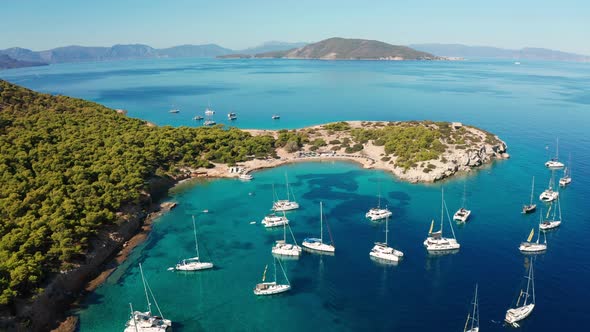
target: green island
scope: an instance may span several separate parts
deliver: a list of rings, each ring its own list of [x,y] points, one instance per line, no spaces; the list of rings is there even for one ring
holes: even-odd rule
[[[349,159],[361,162],[364,166],[389,170],[401,178],[413,182],[431,182],[505,156],[506,145],[493,134],[457,123],[422,121],[400,122],[340,122],[294,130],[243,130],[218,126],[200,128],[156,126],[95,103],[75,98],[38,93],[0,80],[0,219],[0,309],[12,307],[16,299],[34,300],[54,278],[85,266],[95,247],[94,240],[101,231],[122,228],[128,219],[125,214],[128,206],[145,206],[154,178],[168,178],[174,181],[197,175],[230,176],[228,166],[241,165],[249,170],[280,165],[288,162],[327,158]],[[116,253],[128,237],[115,240],[117,246],[109,257]]]

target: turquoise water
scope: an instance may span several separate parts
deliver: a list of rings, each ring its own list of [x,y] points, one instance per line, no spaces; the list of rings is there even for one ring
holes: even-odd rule
[[[550,331],[580,328],[589,316],[585,307],[590,291],[586,284],[590,274],[590,260],[585,252],[590,232],[588,211],[590,151],[590,65],[535,61],[517,66],[507,61],[425,62],[234,61],[176,59],[59,65],[39,68],[0,71],[0,78],[38,90],[86,98],[129,111],[129,115],[164,125],[197,125],[191,118],[209,104],[218,111],[216,119],[223,123],[226,111],[238,112],[237,126],[251,128],[291,128],[337,120],[394,120],[427,119],[465,122],[494,132],[507,142],[512,158],[463,177],[432,185],[413,185],[400,182],[385,172],[365,170],[352,163],[301,163],[256,173],[252,183],[226,179],[185,184],[172,191],[170,199],[179,202],[178,208],[158,219],[148,240],[94,293],[87,297],[80,312],[81,331],[119,331],[127,318],[129,301],[139,310],[145,307],[137,263],[141,262],[165,316],[173,320],[177,331],[249,331],[275,329],[296,330],[455,331],[462,329],[476,281],[480,286],[481,327],[485,332],[506,329],[500,322],[517,294],[528,260],[516,249],[538,220],[538,214],[522,216],[519,209],[529,196],[531,175],[537,178],[535,197],[544,189],[551,173],[542,166],[547,158],[546,145],[553,152],[555,136],[560,138],[561,160],[572,154],[574,183],[562,192],[563,227],[547,235],[549,250],[535,259],[537,304],[532,316],[522,323],[524,331]],[[319,201],[323,201],[337,249],[335,257],[304,254],[299,260],[285,262],[293,290],[272,298],[257,298],[251,293],[266,264],[271,264],[270,247],[283,231],[269,231],[249,221],[260,221],[271,205],[273,183],[280,194],[287,171],[301,209],[288,214],[298,241],[319,231]],[[439,219],[440,186],[444,186],[450,211],[460,206],[464,181],[467,185],[467,203],[474,212],[470,223],[454,229],[462,246],[458,254],[430,258],[422,246],[432,218]],[[368,257],[373,242],[383,240],[383,225],[366,222],[362,215],[376,203],[378,186],[394,215],[390,224],[390,242],[407,256],[396,266],[377,265]],[[174,273],[165,270],[179,259],[193,254],[191,214],[196,214],[203,256],[214,261],[218,269],[198,273]],[[174,105],[182,110],[177,116],[166,112]],[[281,113],[281,121],[271,121],[272,113]]]

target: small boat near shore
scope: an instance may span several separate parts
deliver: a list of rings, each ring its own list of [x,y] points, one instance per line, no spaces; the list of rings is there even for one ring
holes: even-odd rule
[[[248,181],[253,179],[253,176],[250,174],[243,172],[244,173],[240,173],[238,177],[241,180],[246,180]]]
[[[172,321],[168,319],[165,319],[147,281],[144,276],[142,265],[139,263],[140,272],[148,307],[148,311],[144,312],[138,311],[134,311],[131,303],[130,302],[131,315],[125,326],[124,332],[166,332],[171,331]],[[152,302],[150,299],[150,295],[158,311],[159,316],[152,314]]]
[[[193,120],[200,121],[204,119],[204,117],[202,116],[196,115],[198,116],[193,117]]]
[[[464,182],[464,189],[463,194],[462,205],[460,209],[456,211],[454,215],[453,216],[453,220],[459,221],[464,223],[467,221],[471,214],[471,210],[466,209],[466,185]]]
[[[237,119],[237,117],[236,113],[231,112],[226,116],[228,116],[228,120],[232,121]]]

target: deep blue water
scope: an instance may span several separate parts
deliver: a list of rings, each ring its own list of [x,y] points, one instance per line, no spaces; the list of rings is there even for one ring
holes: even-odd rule
[[[549,250],[535,259],[537,305],[532,315],[523,323],[522,331],[572,330],[585,325],[590,288],[586,284],[590,276],[590,258],[585,252],[590,234],[588,207],[590,155],[590,64],[527,61],[518,66],[509,61],[417,62],[163,59],[158,60],[53,65],[45,67],[0,71],[0,78],[41,91],[81,97],[129,111],[129,115],[164,125],[198,125],[190,118],[203,112],[208,103],[217,111],[216,121],[224,123],[228,111],[239,113],[234,125],[245,128],[292,128],[338,120],[394,120],[427,119],[465,122],[495,133],[507,142],[512,158],[465,176],[431,185],[413,185],[401,182],[385,172],[364,170],[351,163],[303,163],[255,173],[255,180],[249,183],[228,179],[197,182],[179,186],[170,195],[180,206],[157,221],[148,240],[96,292],[88,296],[80,313],[82,331],[121,331],[128,314],[128,302],[143,310],[144,302],[137,264],[141,262],[164,314],[175,322],[175,331],[246,331],[276,329],[291,330],[456,331],[462,329],[476,281],[480,288],[481,327],[485,331],[501,331],[504,312],[515,299],[528,261],[516,248],[538,220],[538,214],[521,216],[520,205],[528,200],[531,176],[536,176],[535,198],[546,186],[551,173],[542,166],[557,136],[560,140],[560,156],[565,161],[571,152],[574,183],[562,192],[563,225],[547,236]],[[267,263],[271,264],[270,246],[283,233],[265,230],[260,224],[250,225],[251,220],[260,221],[271,205],[273,183],[281,190],[287,171],[302,209],[289,213],[297,240],[318,233],[319,202],[323,200],[337,249],[335,257],[307,255],[285,264],[294,290],[274,298],[255,298],[251,291]],[[464,181],[467,185],[467,205],[474,211],[470,223],[454,229],[462,246],[458,254],[440,257],[429,257],[422,246],[432,218],[439,219],[440,186],[445,186],[448,207],[453,210],[460,205]],[[383,240],[383,225],[368,223],[362,216],[375,203],[379,186],[394,215],[390,224],[390,242],[407,256],[396,266],[380,266],[370,260],[368,254],[373,242]],[[193,254],[191,215],[196,213],[203,255],[212,259],[219,268],[196,274],[182,274],[165,271],[179,259]],[[178,115],[167,113],[172,106],[182,109]],[[276,122],[269,117],[276,112],[282,117]],[[209,208],[209,215],[198,212]]]

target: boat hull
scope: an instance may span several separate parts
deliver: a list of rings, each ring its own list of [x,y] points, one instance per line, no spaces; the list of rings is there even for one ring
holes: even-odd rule
[[[429,252],[450,251],[456,250],[460,248],[460,245],[455,239],[447,238],[434,239],[429,236],[423,243],[426,248]]]
[[[454,220],[462,222],[466,222],[468,219],[471,213],[471,211],[466,209],[462,209],[464,208],[460,209],[454,214],[453,219]]]
[[[301,247],[296,245],[284,243],[277,243],[272,249],[272,254],[282,256],[300,256],[300,255],[302,251]]]
[[[550,160],[545,163],[545,166],[550,169],[560,169],[565,167],[566,166],[562,163],[558,161],[554,160]]]
[[[178,264],[176,265],[175,270],[180,271],[198,271],[203,270],[210,269],[214,267],[213,263],[207,262],[200,262],[198,263]]]
[[[261,224],[265,226],[263,227],[269,228],[281,226],[289,224],[289,220],[287,218],[283,217],[271,216],[266,216],[261,222]]]
[[[536,210],[537,205],[535,204],[530,204],[532,205],[527,205],[523,206],[522,214],[523,213],[525,214],[532,213]]]
[[[372,209],[364,215],[366,218],[372,221],[376,221],[385,219],[392,216],[392,212],[386,209]]]
[[[273,206],[272,210],[277,212],[294,210],[299,208],[299,204],[295,202],[287,201],[278,201],[273,204]]]
[[[547,246],[548,245],[539,243],[540,244],[534,243],[524,242],[519,246],[519,250],[524,253],[539,253],[543,252],[547,250]]]
[[[277,294],[289,291],[292,287],[289,285],[275,284],[277,283],[273,282],[271,283],[261,283],[256,286],[253,291],[255,295],[260,296],[264,296]]]
[[[331,245],[319,242],[320,241],[305,241],[305,240],[302,242],[302,246],[312,251],[322,252],[333,253],[335,252],[335,247]]]
[[[542,223],[541,223],[540,227],[541,231],[547,231],[559,227],[561,223],[561,221],[557,220],[553,220],[551,221],[546,221]]]
[[[505,322],[506,322],[512,325],[526,318],[530,315],[533,310],[535,305],[533,304],[530,304],[516,308],[509,309],[506,314],[505,318]]]

